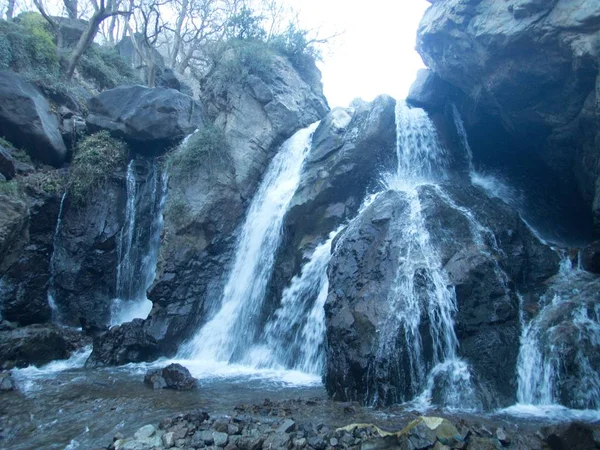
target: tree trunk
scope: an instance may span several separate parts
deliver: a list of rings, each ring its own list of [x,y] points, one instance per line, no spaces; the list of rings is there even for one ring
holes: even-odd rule
[[[63,3],[66,9],[68,18],[71,19],[77,19],[78,17],[78,0],[63,0]]]
[[[7,20],[10,21],[12,20],[14,12],[15,4],[15,0],[8,0],[7,10],[6,15]]]
[[[67,64],[66,76],[68,80],[72,79],[76,67],[84,52],[86,51],[93,41],[98,31],[100,23],[107,17],[102,14],[95,13],[89,21],[87,28],[79,40],[68,59]]]

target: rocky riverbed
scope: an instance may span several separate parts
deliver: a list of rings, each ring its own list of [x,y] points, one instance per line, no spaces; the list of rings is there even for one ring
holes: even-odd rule
[[[112,444],[105,448],[112,450],[179,449],[235,450],[288,449],[326,450],[333,449],[366,449],[370,450],[391,448],[410,449],[466,449],[470,450],[513,449],[598,449],[600,426],[577,423],[554,425],[527,423],[432,411],[432,415],[423,416],[407,411],[400,413],[372,411],[373,418],[381,416],[375,423],[351,423],[340,427],[320,422],[318,417],[296,420],[297,415],[320,407],[325,400],[317,398],[305,400],[289,400],[273,402],[268,399],[258,405],[239,404],[227,415],[211,415],[202,409],[166,418],[158,424],[149,424],[140,428],[131,436],[126,437],[119,433],[115,435]],[[357,405],[345,404],[342,408],[350,421],[355,413]],[[381,423],[382,428],[375,424]]]

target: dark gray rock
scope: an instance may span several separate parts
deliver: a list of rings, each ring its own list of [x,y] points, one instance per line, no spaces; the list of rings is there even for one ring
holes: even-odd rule
[[[9,151],[4,148],[0,146],[0,173],[4,178],[6,180],[11,180],[16,174],[15,160],[12,157]]]
[[[581,250],[581,263],[584,270],[597,274],[600,274],[600,241],[596,241],[585,248]]]
[[[67,359],[76,350],[84,346],[87,342],[81,333],[73,329],[63,328],[53,324],[37,324],[11,330],[0,331],[0,367],[10,366],[23,367],[30,365],[40,366],[54,360]]]
[[[460,90],[476,110],[475,116],[490,115],[500,121],[506,131],[518,140],[525,140],[531,144],[530,153],[537,154],[567,182],[570,190],[579,192],[594,217],[586,219],[600,227],[599,151],[600,121],[600,78],[597,62],[600,50],[596,44],[600,35],[600,10],[596,2],[589,0],[577,5],[568,0],[539,1],[535,0],[509,0],[500,5],[493,0],[445,0],[434,2],[424,15],[418,31],[417,48],[427,66],[441,79]]]
[[[107,130],[115,137],[124,139],[135,149],[143,153],[150,154],[164,151],[204,124],[202,108],[190,97],[172,89],[160,88],[151,89],[141,86],[122,86],[105,91],[89,100],[88,104],[89,114],[86,120],[89,130]]]
[[[145,362],[155,360],[159,355],[159,351],[155,340],[145,332],[143,319],[134,319],[133,321],[117,326],[113,327],[108,331],[97,336],[94,340],[92,353],[86,363],[86,367],[98,367],[108,365],[122,365],[131,362]]]
[[[407,102],[415,106],[424,108],[428,110],[434,110],[443,108],[446,102],[450,92],[450,86],[429,69],[420,69],[417,74],[417,78],[411,86],[409,93],[406,99]]]
[[[64,162],[67,154],[67,150],[61,135],[58,119],[52,112],[48,102],[36,87],[17,74],[10,72],[0,72],[0,134],[18,148],[24,148],[30,156],[47,164],[58,166]]]
[[[270,294],[274,301],[268,303],[273,307],[292,278],[300,272],[305,257],[317,245],[327,239],[328,235],[343,223],[356,215],[361,203],[367,192],[378,189],[382,173],[395,165],[395,100],[388,96],[380,96],[370,103],[365,103],[354,110],[336,108],[322,120],[313,137],[312,149],[305,163],[300,184],[291,202],[283,224],[283,239],[277,256]],[[266,316],[273,311],[265,311]]]
[[[144,383],[151,386],[155,389],[191,390],[197,387],[197,380],[192,376],[187,368],[179,364],[171,364],[161,369],[157,369],[148,371],[145,376]]]
[[[11,372],[0,372],[0,392],[7,392],[12,391],[16,389],[16,384],[14,380],[11,376]]]
[[[431,243],[455,293],[458,310],[454,327],[459,343],[458,354],[469,363],[476,389],[478,405],[487,409],[514,403],[516,395],[516,367],[519,337],[519,304],[516,291],[534,290],[558,271],[558,257],[548,248],[539,242],[515,213],[499,201],[490,199],[471,186],[445,187],[420,187],[418,193],[422,217]],[[404,193],[389,191],[382,194],[338,237],[329,269],[329,295],[325,307],[327,330],[327,362],[325,385],[330,395],[339,400],[388,403],[410,400],[423,390],[425,380],[415,374],[406,344],[402,322],[397,324],[397,341],[385,342],[386,351],[378,357],[380,329],[390,329],[390,295],[396,279],[398,263],[407,252],[406,222],[409,216],[409,200]],[[427,313],[422,306],[419,330],[425,371],[431,369],[433,349],[429,330],[431,326]],[[413,280],[417,294],[430,286],[429,274],[416,272]],[[436,378],[432,401],[444,404],[445,380]],[[466,205],[472,213],[472,218],[463,213]]]

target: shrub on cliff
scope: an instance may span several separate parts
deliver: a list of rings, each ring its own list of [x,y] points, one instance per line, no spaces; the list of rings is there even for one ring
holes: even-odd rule
[[[108,89],[116,87],[123,84],[139,83],[140,81],[135,75],[131,67],[118,53],[114,48],[92,44],[81,59],[79,65],[79,71],[85,78],[93,80],[100,89]]]
[[[224,133],[213,125],[207,125],[193,134],[173,152],[170,155],[167,163],[170,176],[183,177],[191,178],[201,169],[206,170],[209,174],[214,170],[222,166],[227,160],[228,156],[227,145]]]
[[[46,79],[58,78],[60,69],[56,46],[54,42],[54,38],[43,18],[39,14],[31,13],[23,13],[13,22],[0,20],[0,70],[10,69],[16,72],[25,73],[37,78]]]
[[[71,201],[77,204],[83,202],[88,192],[94,189],[100,189],[113,177],[115,172],[127,162],[128,148],[124,142],[111,137],[108,132],[103,131],[84,138],[77,146],[69,172],[69,190]]]

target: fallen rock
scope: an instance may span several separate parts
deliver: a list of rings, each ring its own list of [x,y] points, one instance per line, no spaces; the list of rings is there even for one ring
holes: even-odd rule
[[[203,114],[201,106],[190,97],[173,89],[161,88],[148,88],[138,85],[134,86],[123,86],[105,91],[88,101],[89,114],[86,120],[88,127],[91,131],[102,130],[108,130],[112,136],[126,140],[134,149],[146,154],[151,154],[164,151],[191,133],[203,124]]]
[[[197,387],[197,380],[192,376],[187,368],[179,364],[171,364],[161,369],[147,371],[143,382],[153,387],[153,389],[160,389],[189,390]]]
[[[450,86],[429,69],[420,69],[417,73],[416,81],[411,86],[409,93],[406,99],[407,102],[415,106],[425,108],[429,110],[434,110],[443,108],[449,94]]]
[[[18,367],[24,367],[30,365],[41,366],[54,360],[67,359],[73,352],[82,347],[88,342],[82,334],[76,330],[60,327],[54,324],[36,324],[0,332],[0,367],[7,365]]]
[[[4,372],[0,373],[0,392],[5,392],[12,391],[16,389],[16,385],[13,378],[12,377],[10,372]]]
[[[0,174],[6,179],[4,180],[9,180],[13,178],[16,174],[15,160],[12,157],[9,151],[4,148],[5,147],[0,146]]]
[[[11,72],[0,72],[0,134],[7,139],[18,148],[24,148],[30,156],[47,164],[58,166],[64,162],[67,154],[67,150],[61,135],[58,119],[51,111],[50,105],[37,87],[26,81],[23,77]]]

